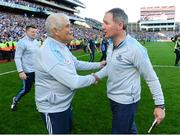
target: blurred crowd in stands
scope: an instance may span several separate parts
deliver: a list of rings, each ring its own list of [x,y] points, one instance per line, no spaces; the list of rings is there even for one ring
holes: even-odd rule
[[[25,15],[20,15],[5,13],[0,12],[0,42],[14,41],[18,41],[19,39],[20,38],[24,36],[24,30],[25,26],[29,24],[33,24],[37,26],[38,30],[37,37],[38,40],[42,40],[42,39],[46,38],[46,32],[44,28],[45,19],[40,18],[36,18],[32,16],[28,17]],[[75,38],[77,39],[82,38],[91,38],[92,36],[93,35],[97,35],[99,38],[102,34],[102,32],[98,30],[84,27],[82,26],[72,24],[73,33]]]
[[[6,2],[8,3],[20,5],[33,8],[37,9],[37,11],[44,12],[61,12],[67,14],[69,16],[71,16],[79,18],[80,17],[74,14],[70,13],[69,13],[59,9],[60,8],[53,8],[41,5],[34,2],[34,0],[30,1],[32,2],[21,0],[0,0],[0,2]],[[50,0],[52,1],[48,3],[50,3],[56,5],[57,2],[57,6],[64,6],[64,7],[66,6],[61,3],[56,1]],[[46,1],[43,2],[47,3],[49,1],[44,2]]]
[[[39,31],[38,30],[37,39],[41,40],[45,38],[46,36],[46,32],[44,28],[45,19],[41,18],[37,18],[33,16],[27,16],[26,14],[22,15],[13,14],[0,12],[0,42],[12,41],[16,41],[23,36],[24,32],[24,27],[29,24],[33,24],[37,26]],[[139,40],[143,39],[147,41],[169,40],[171,40],[169,39],[178,33],[170,31],[169,31],[166,31],[162,32],[129,32],[129,34]],[[92,37],[92,35],[97,35],[98,39],[99,38],[102,36],[102,32],[98,30],[90,28],[85,28],[87,27],[72,24],[72,26],[75,39],[84,38],[88,39]]]
[[[7,53],[3,54],[4,52],[2,51],[4,51],[8,52],[11,56],[12,57],[14,56],[14,52],[16,47],[16,43],[19,39],[23,37],[25,32],[25,26],[29,24],[32,24],[38,27],[37,39],[41,42],[40,43],[47,37],[46,32],[44,28],[45,18],[39,18],[35,16],[32,14],[30,15],[25,13],[22,15],[10,13],[4,11],[0,11],[0,59],[5,58]],[[76,49],[83,48],[82,46],[86,45],[86,47],[88,42],[91,38],[92,40],[93,35],[96,35],[96,40],[97,46],[100,46],[102,40],[103,32],[100,30],[95,29],[91,28],[87,28],[83,26],[72,24],[72,28],[74,36],[74,40],[73,40],[67,45],[71,49]],[[165,31],[163,32],[128,32],[130,35],[138,40],[145,42],[154,42],[162,40],[166,41],[172,39],[170,38],[177,34],[176,32],[170,31]],[[62,11],[62,10],[41,5],[33,2],[33,0],[29,2],[24,0],[0,0],[0,2],[6,2],[10,3],[38,9],[40,11],[45,12],[43,11],[56,12],[62,12],[68,15],[69,16],[77,16],[73,14]],[[55,0],[50,2],[56,4]],[[62,4],[58,3],[59,5],[63,6]]]
[[[10,51],[12,49],[12,45],[16,45],[16,41],[17,41],[24,36],[25,30],[25,26],[29,24],[32,24],[38,27],[37,39],[40,41],[42,41],[47,37],[46,32],[44,28],[45,20],[45,18],[39,18],[32,16],[27,16],[26,14],[22,15],[13,14],[8,13],[0,12],[0,50],[6,51]],[[90,28],[86,28],[86,27],[73,24],[72,23],[72,28],[74,36],[74,40],[68,45],[70,49],[78,49],[80,45],[82,40],[87,39],[92,39],[90,38],[94,35],[97,35],[97,39],[101,39],[99,38],[103,35],[102,31]],[[3,57],[3,59],[7,57],[8,56],[4,56],[5,55],[1,53],[0,55],[0,59]]]

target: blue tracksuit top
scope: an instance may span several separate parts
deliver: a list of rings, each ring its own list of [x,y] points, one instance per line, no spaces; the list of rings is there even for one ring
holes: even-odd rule
[[[141,87],[140,82],[140,76],[142,75],[147,83],[149,87],[153,97],[155,104],[155,105],[159,105],[164,104],[164,98],[159,80],[155,72],[154,71],[146,50],[137,40],[133,38],[129,35],[127,35],[125,39],[118,47],[114,49],[111,45],[108,47],[107,54],[107,65],[102,69],[98,72],[96,74],[101,78],[108,76],[107,85],[107,96],[114,101],[123,104],[129,104],[134,103],[140,100]]]
[[[66,46],[62,43],[50,37],[48,37],[45,41],[43,45],[38,49],[36,62],[35,67],[36,65],[35,78],[35,95],[36,105],[39,112],[47,113],[51,113],[60,112],[67,110],[70,106],[73,97],[75,92],[74,90],[78,88],[80,88],[88,86],[94,83],[95,82],[95,78],[91,75],[86,75],[84,76],[78,75],[76,70],[87,70],[100,68],[100,64],[99,62],[95,63],[92,63],[80,61],[75,58]]]
[[[27,36],[24,37],[17,42],[17,44],[15,54],[15,59],[16,67],[18,72],[22,72],[22,71],[26,73],[34,72],[35,71],[34,67],[34,63],[35,55],[36,52],[39,47],[39,44],[37,40],[35,38],[35,40]]]

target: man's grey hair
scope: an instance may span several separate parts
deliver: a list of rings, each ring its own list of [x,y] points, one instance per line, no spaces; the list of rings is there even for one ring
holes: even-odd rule
[[[47,35],[52,37],[54,35],[52,31],[53,28],[62,29],[64,24],[64,20],[69,20],[68,16],[63,13],[54,13],[50,15],[49,15],[46,20],[45,24],[46,32],[47,30]]]
[[[119,8],[114,8],[110,10],[105,13],[111,13],[113,17],[113,21],[118,23],[119,22],[123,22],[123,29],[126,30],[127,29],[128,21],[128,17],[126,13],[124,12],[125,11]]]

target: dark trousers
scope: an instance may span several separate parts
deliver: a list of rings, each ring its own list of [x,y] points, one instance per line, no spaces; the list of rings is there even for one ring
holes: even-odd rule
[[[41,116],[44,122],[49,134],[69,134],[71,130],[72,126],[72,111],[71,107],[66,110],[67,111],[62,112],[52,113],[41,113]]]
[[[95,54],[95,52],[93,50],[91,54],[90,52],[90,58],[89,62],[94,62]]]
[[[100,61],[105,60],[106,60],[106,52],[104,51],[102,51],[102,55],[100,59]]]
[[[180,51],[176,50],[178,51],[175,51],[176,56],[175,63],[176,67],[178,65],[180,58]]]
[[[135,123],[135,116],[138,104],[139,103],[127,104],[121,104],[114,101],[110,100],[110,102],[112,113],[112,134],[137,134],[137,129]]]
[[[33,72],[31,73],[26,73],[27,77],[27,79],[22,81],[23,82],[23,86],[18,92],[15,98],[16,103],[17,102],[20,101],[21,97],[28,93],[30,91],[33,84],[35,80],[35,73]]]
[[[85,54],[86,52],[87,54],[87,46],[83,45],[82,47]]]

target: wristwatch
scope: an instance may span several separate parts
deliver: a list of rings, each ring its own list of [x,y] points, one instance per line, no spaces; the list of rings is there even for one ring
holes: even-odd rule
[[[165,110],[165,105],[164,104],[162,105],[157,105],[154,107],[158,108],[162,108],[160,109]]]

